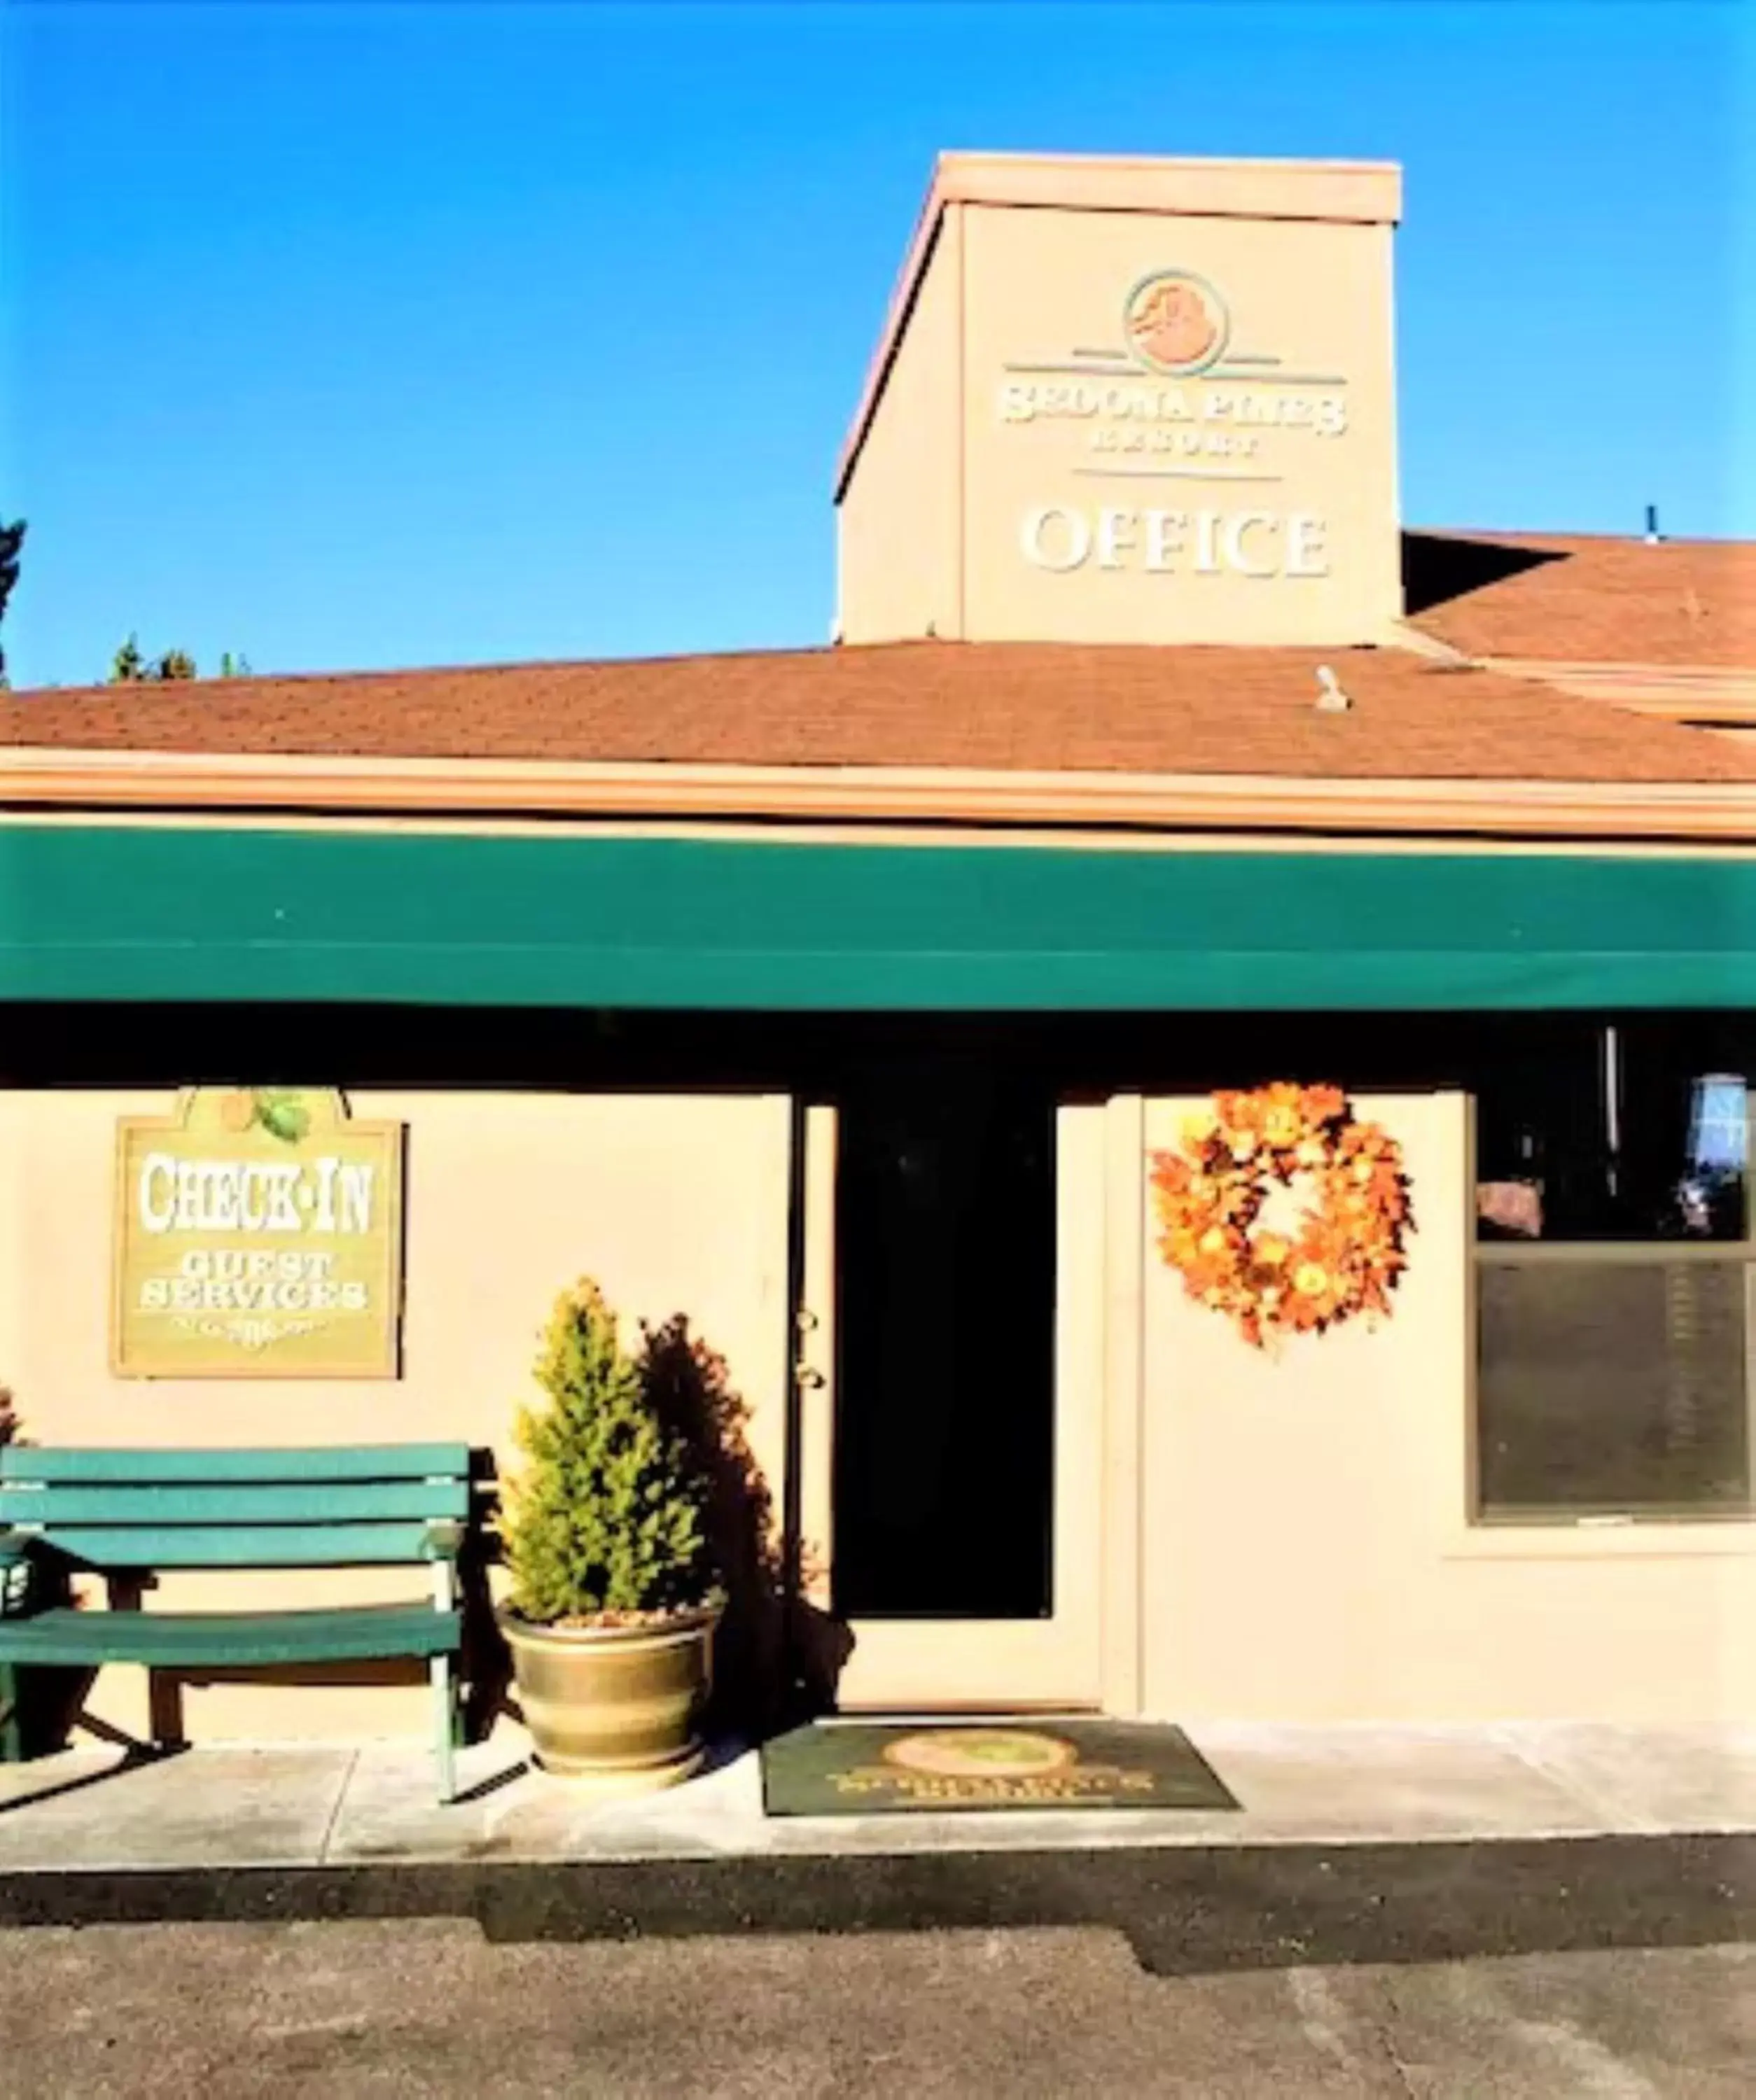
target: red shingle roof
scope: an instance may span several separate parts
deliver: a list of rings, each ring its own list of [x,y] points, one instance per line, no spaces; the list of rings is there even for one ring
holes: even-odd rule
[[[1410,616],[1416,626],[1471,656],[1756,669],[1756,542],[1666,540],[1650,545],[1638,539],[1525,533],[1410,533],[1404,535]]]
[[[1248,774],[1324,777],[1756,782],[1756,753],[1710,733],[1672,726],[1480,669],[1453,668],[1407,651],[920,642],[803,651],[223,681],[17,694],[0,698],[0,743],[232,753],[350,753],[388,757]],[[1354,704],[1347,713],[1318,712],[1316,667],[1330,664]]]
[[[920,642],[842,649],[215,681],[0,695],[0,743],[222,753],[354,754],[388,757],[1275,774],[1298,777],[1722,782],[1756,779],[1756,749],[1503,674],[1435,662],[1413,651]],[[1404,540],[1410,624],[1465,655],[1549,662],[1756,668],[1756,545],[1525,534],[1409,532]],[[1317,663],[1330,662],[1355,704],[1347,714],[1317,712]]]

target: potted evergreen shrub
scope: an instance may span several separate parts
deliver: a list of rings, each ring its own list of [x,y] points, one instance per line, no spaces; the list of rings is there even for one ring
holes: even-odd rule
[[[555,1773],[593,1780],[605,1791],[638,1791],[674,1783],[699,1768],[704,1753],[698,1727],[711,1685],[712,1643],[721,1608],[704,1536],[705,1485],[683,1441],[655,1409],[640,1364],[622,1348],[615,1317],[598,1286],[587,1278],[562,1293],[550,1319],[534,1371],[547,1405],[520,1411],[514,1437],[527,1462],[508,1485],[500,1529],[512,1586],[498,1620],[512,1652],[520,1700],[539,1763]]]

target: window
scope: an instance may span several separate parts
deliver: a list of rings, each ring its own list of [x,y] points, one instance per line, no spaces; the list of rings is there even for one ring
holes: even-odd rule
[[[1756,1349],[1756,1233],[1751,1221],[1749,1136],[1756,1031],[1746,1019],[1707,1016],[1538,1025],[1501,1046],[1477,1076],[1476,1515],[1485,1521],[1749,1515],[1753,1511],[1753,1349]]]

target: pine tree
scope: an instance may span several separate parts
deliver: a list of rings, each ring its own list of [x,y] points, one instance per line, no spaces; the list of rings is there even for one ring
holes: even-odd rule
[[[150,660],[142,656],[136,635],[131,633],[113,657],[108,682],[112,684],[176,682],[196,679],[198,675],[196,663],[190,653],[175,647]]]
[[[641,1365],[621,1348],[615,1316],[597,1286],[586,1278],[561,1295],[545,1332],[534,1374],[549,1398],[545,1408],[520,1410],[514,1436],[528,1462],[522,1479],[510,1485],[501,1531],[513,1581],[513,1609],[539,1624],[671,1611],[702,1604],[711,1585],[704,1524],[705,1490],[680,1438],[664,1426],[647,1395]]]
[[[11,524],[0,524],[0,625],[3,625],[6,610],[12,592],[19,579],[22,547],[28,528],[25,520],[19,520]],[[6,686],[4,647],[0,646],[0,689]]]

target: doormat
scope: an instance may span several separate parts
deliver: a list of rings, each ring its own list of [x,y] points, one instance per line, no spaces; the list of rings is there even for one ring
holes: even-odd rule
[[[1169,1725],[1083,1719],[943,1723],[829,1721],[808,1724],[763,1745],[761,1754],[765,1812],[770,1815],[854,1815],[918,1811],[985,1811],[1041,1807],[1237,1810],[1240,1805],[1179,1728]]]

